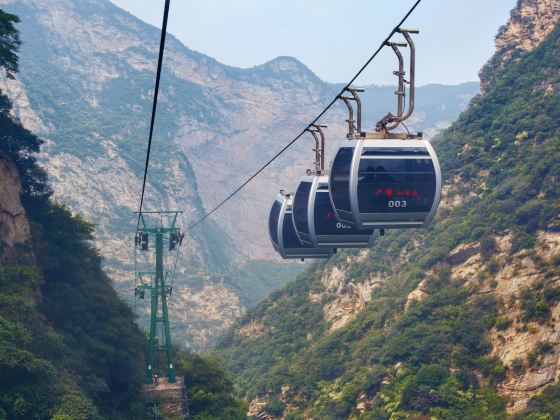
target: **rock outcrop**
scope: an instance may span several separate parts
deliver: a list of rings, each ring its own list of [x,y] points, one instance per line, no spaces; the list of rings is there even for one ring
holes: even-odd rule
[[[31,237],[29,224],[23,207],[20,200],[20,196],[22,189],[20,178],[16,165],[11,161],[7,155],[0,151],[0,267],[2,262],[7,260],[32,259],[33,255],[30,246]]]
[[[502,26],[499,30],[495,40],[496,53],[482,69],[479,74],[481,81],[481,89],[483,93],[487,92],[512,61],[518,60],[521,54],[532,50],[538,46],[554,28],[560,18],[560,2],[556,0],[519,0],[516,7],[512,10],[510,18],[506,25]]]
[[[326,268],[321,278],[321,290],[315,290],[309,294],[309,300],[313,302],[320,302],[325,298],[326,302],[323,307],[323,319],[330,324],[330,330],[333,331],[341,328],[354,319],[358,312],[370,301],[373,290],[383,284],[384,278],[373,273],[368,278],[363,281],[355,281],[348,272],[347,267],[354,263],[358,262],[370,257],[369,250],[363,250],[355,256],[348,258],[346,262],[348,266],[341,267],[336,265],[332,265]]]
[[[505,380],[497,386],[498,392],[509,401],[508,411],[515,412],[525,408],[530,397],[540,391],[547,385],[554,382],[560,373],[560,332],[554,324],[560,317],[560,302],[551,309],[551,323],[523,322],[521,305],[519,297],[522,291],[544,282],[550,285],[560,286],[560,276],[551,277],[546,271],[538,267],[535,261],[549,264],[560,255],[560,232],[540,231],[537,235],[539,242],[535,254],[529,254],[525,251],[512,254],[511,249],[512,234],[507,234],[493,237],[497,247],[490,261],[481,255],[479,243],[462,244],[452,250],[448,258],[453,279],[463,284],[471,286],[477,295],[488,294],[495,296],[497,301],[501,302],[500,317],[502,326],[493,328],[487,336],[492,346],[491,355],[499,358],[509,369]],[[423,300],[427,295],[424,281],[409,295],[405,310],[413,300]],[[551,348],[532,363],[527,360],[530,353],[539,356],[535,350],[539,343],[549,343]],[[494,265],[495,275],[489,275],[490,264]]]
[[[500,358],[504,364],[510,367],[506,379],[498,386],[499,392],[511,401],[510,411],[518,411],[525,408],[530,397],[541,390],[547,385],[556,381],[560,372],[560,332],[555,324],[560,317],[560,302],[551,308],[550,322],[545,323],[531,322],[524,323],[520,297],[522,291],[545,283],[556,287],[560,287],[560,276],[547,273],[542,267],[547,264],[553,264],[553,259],[560,257],[560,234],[555,232],[542,231],[538,233],[539,244],[534,255],[521,252],[508,258],[508,249],[501,248],[494,258],[504,264],[496,276],[497,285],[494,292],[499,300],[506,303],[502,306],[500,317],[507,321],[501,329],[494,328],[489,335],[492,346],[492,354]],[[538,347],[540,343],[548,343],[551,348],[544,354],[539,354]],[[531,352],[535,358],[533,362]]]

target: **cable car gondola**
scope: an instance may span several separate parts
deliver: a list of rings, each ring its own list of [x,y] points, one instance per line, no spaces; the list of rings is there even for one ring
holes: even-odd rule
[[[430,143],[424,140],[358,140],[342,147],[338,151],[332,163],[329,181],[331,201],[338,219],[342,222],[354,225],[361,229],[366,227],[383,228],[421,227],[429,224],[435,215],[441,196],[441,171],[437,157]]]
[[[372,229],[360,229],[340,221],[336,217],[330,198],[328,182],[328,176],[313,175],[302,178],[294,197],[293,211],[292,215],[297,234],[302,243],[320,248],[326,247],[345,248],[368,248],[379,235],[379,231]]]
[[[352,95],[349,97],[341,96],[349,110],[348,131],[347,137],[351,141],[339,149],[332,162],[329,181],[330,198],[338,219],[342,222],[354,225],[359,229],[368,228],[389,228],[422,227],[431,222],[434,217],[440,201],[442,183],[440,166],[435,151],[429,142],[422,139],[422,133],[390,133],[411,116],[414,109],[415,47],[409,33],[419,33],[415,30],[398,29],[408,43],[388,42],[398,58],[399,69],[393,73],[399,77],[398,89],[395,93],[398,98],[398,110],[396,116],[390,113],[377,123],[374,133],[361,132],[361,102],[357,93],[364,90],[349,88],[345,90]],[[410,46],[410,81],[405,80],[404,63],[399,47]],[[405,113],[403,100],[406,93],[406,84],[410,85],[408,96],[408,105]],[[357,119],[355,128],[352,101],[357,104]]]
[[[314,136],[316,143],[316,154],[315,171],[308,171],[309,175],[302,178],[294,196],[292,215],[297,236],[303,244],[321,248],[360,248],[369,247],[380,233],[373,229],[360,229],[337,220],[330,198],[327,172],[324,169],[324,134],[320,126],[313,126],[314,130],[307,130]],[[321,136],[320,142],[317,133]]]
[[[293,198],[291,194],[281,192],[275,199],[269,215],[269,232],[271,240],[275,250],[279,253],[282,258],[287,259],[324,258],[330,258],[336,251],[331,248],[316,248],[312,246],[302,244],[299,239],[296,233],[292,218],[292,214]]]

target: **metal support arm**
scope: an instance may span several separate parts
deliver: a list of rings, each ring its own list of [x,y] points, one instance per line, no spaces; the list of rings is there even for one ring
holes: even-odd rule
[[[401,33],[405,38],[407,42],[410,47],[410,65],[409,80],[408,82],[409,86],[408,105],[406,113],[397,117],[394,123],[386,127],[388,131],[395,128],[402,122],[409,118],[412,114],[414,110],[415,100],[415,45],[410,35],[411,33],[416,34],[420,32],[417,30],[399,29],[399,33]]]
[[[404,71],[404,60],[402,54],[399,49],[399,47],[407,47],[406,43],[387,42],[386,45],[390,45],[398,59],[399,66],[398,70],[393,72],[398,78],[398,89],[395,93],[398,99],[397,117],[401,117],[404,111],[403,107],[403,103],[405,94],[404,79],[405,72]]]
[[[322,128],[326,128],[328,126],[324,125],[313,124],[306,129],[314,137],[316,145],[315,152],[315,161],[314,165],[316,174],[322,174],[325,169],[325,136]]]
[[[347,136],[350,139],[355,138],[355,131],[357,131],[359,137],[362,131],[362,112],[361,101],[359,97],[358,93],[364,92],[364,89],[358,88],[348,88],[345,90],[352,95],[351,97],[343,96],[338,97],[343,100],[347,107],[349,112],[349,117],[347,121],[349,126],[349,130]],[[356,126],[354,126],[354,111],[352,105],[350,101],[356,101]]]

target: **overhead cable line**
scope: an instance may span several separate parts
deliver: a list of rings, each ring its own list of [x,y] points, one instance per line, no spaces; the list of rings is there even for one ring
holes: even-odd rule
[[[319,113],[315,119],[311,122],[293,139],[260,168],[255,172],[236,189],[221,202],[196,222],[189,227],[188,231],[199,225],[225,204],[255,178],[275,160],[290,147],[310,129],[336,102],[363,72],[367,68],[371,62],[379,53],[394,34],[399,32],[401,26],[415,10],[422,0],[417,0],[397,25],[393,28],[389,34],[381,43],[377,49],[372,55],[352,78],[323,110]]]
[[[150,126],[148,143],[146,157],[143,179],[141,196],[138,216],[137,227],[139,226],[141,214],[143,206],[147,176],[149,164],[152,141],[154,128],[158,97],[162,66],[165,43],[169,10],[170,4],[170,0],[165,0],[164,12],[162,25],[157,68],[155,86],[152,109]]]

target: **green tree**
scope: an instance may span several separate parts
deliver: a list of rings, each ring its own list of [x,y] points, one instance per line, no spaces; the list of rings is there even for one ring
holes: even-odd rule
[[[200,420],[222,418],[233,419],[245,419],[248,408],[246,403],[233,395],[233,385],[220,365],[218,359],[211,357],[204,357],[190,353],[180,353],[176,355],[175,366],[177,374],[183,376],[187,389],[189,408],[192,418]]]
[[[19,58],[18,54],[21,43],[19,31],[15,28],[15,24],[20,22],[19,16],[7,13],[0,9],[0,66],[4,68],[8,77],[13,79],[13,74],[18,72],[19,66]]]
[[[46,172],[36,164],[35,154],[39,152],[42,140],[21,125],[19,121],[13,119],[10,114],[12,103],[4,93],[0,92],[0,148],[16,163],[22,179],[23,195],[23,200],[31,203],[45,203],[50,197],[52,192],[48,185]],[[19,32],[15,26],[20,20],[18,16],[7,13],[0,9],[0,65],[5,71],[9,78],[13,78],[19,69],[19,58],[18,54],[21,43]]]

